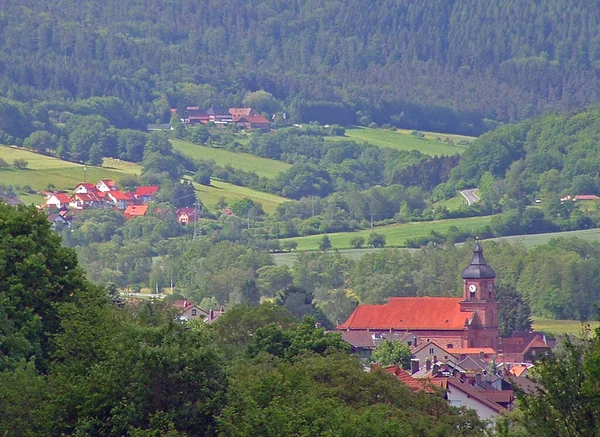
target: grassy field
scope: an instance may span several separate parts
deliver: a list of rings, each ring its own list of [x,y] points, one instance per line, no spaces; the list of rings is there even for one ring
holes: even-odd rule
[[[477,217],[434,221],[430,222],[420,222],[401,224],[397,224],[375,228],[375,233],[385,234],[387,246],[403,247],[408,239],[421,237],[429,235],[431,231],[442,232],[447,232],[450,227],[454,226],[461,230],[469,230],[475,232],[482,228],[490,223],[492,216],[487,216],[483,217]],[[362,236],[367,240],[371,230],[362,230],[354,232],[336,233],[328,234],[330,240],[333,248],[344,249],[351,248],[350,239],[355,236]],[[299,237],[280,240],[283,241],[289,240],[298,242],[298,251],[309,250],[317,250],[319,242],[323,237],[323,235],[311,235],[313,236]]]
[[[501,237],[490,239],[493,240],[520,243],[529,248],[548,243],[551,239],[562,237],[574,237],[589,241],[600,241],[600,229],[590,229],[584,230],[562,232],[513,236]]]
[[[262,204],[264,210],[268,213],[274,212],[278,205],[283,202],[290,200],[280,196],[251,189],[250,188],[237,186],[229,183],[219,181],[212,179],[211,186],[207,186],[194,183],[195,188],[199,199],[210,208],[214,209],[220,198],[224,198],[229,205],[246,197]],[[186,179],[191,180],[188,176]]]
[[[246,171],[254,171],[260,176],[271,178],[292,166],[281,161],[262,158],[252,155],[232,152],[222,149],[218,149],[197,145],[183,140],[171,139],[174,149],[191,158],[209,160],[214,160],[216,164],[221,166],[230,165],[235,168],[239,168]]]
[[[63,161],[59,159],[34,153],[23,149],[4,146],[0,146],[0,156],[11,164],[14,159],[24,159],[29,162],[27,169],[18,170],[13,168],[0,170],[0,184],[29,186],[34,190],[45,190],[50,183],[58,190],[71,190],[79,183],[84,181],[84,165]],[[141,165],[110,159],[105,159],[103,167],[87,166],[87,172],[85,176],[88,181],[96,182],[101,179],[110,179],[117,180],[127,174],[141,174]],[[26,203],[38,203],[44,198],[39,195],[18,195]]]
[[[345,136],[326,137],[327,140],[354,140],[360,142],[366,142],[381,147],[394,148],[400,150],[418,150],[423,153],[429,155],[451,155],[464,152],[465,148],[460,146],[446,143],[442,141],[438,141],[434,138],[417,138],[409,133],[372,128],[361,127],[346,129]],[[444,134],[437,134],[443,138]]]
[[[556,335],[562,335],[567,334],[578,335],[578,336],[582,334],[582,323],[575,320],[557,320],[533,317],[533,329],[536,331],[542,331]],[[592,330],[596,329],[600,324],[597,320],[591,322],[587,322]]]
[[[453,134],[438,133],[434,132],[422,131],[418,131],[423,134],[424,134],[424,138],[430,140],[447,142],[445,141],[449,140],[454,142],[463,141],[474,141],[477,137]],[[406,129],[397,129],[396,132],[411,135],[412,130]]]

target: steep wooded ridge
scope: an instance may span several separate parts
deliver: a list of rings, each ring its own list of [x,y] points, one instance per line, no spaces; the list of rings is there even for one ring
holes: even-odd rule
[[[479,133],[490,127],[482,120],[513,121],[540,114],[547,109],[573,109],[599,100],[600,38],[598,2],[586,0],[573,4],[564,0],[510,0],[483,2],[474,0],[413,2],[406,0],[386,0],[370,4],[355,0],[343,2],[260,0],[245,4],[230,0],[185,0],[174,2],[131,0],[50,1],[46,0],[0,1],[0,93],[16,100],[52,100],[101,96],[118,96],[144,121],[169,118],[168,108],[192,104],[234,104],[240,102],[247,91],[265,89],[287,104],[290,112],[299,122],[315,118],[325,122],[391,123],[402,126]]]

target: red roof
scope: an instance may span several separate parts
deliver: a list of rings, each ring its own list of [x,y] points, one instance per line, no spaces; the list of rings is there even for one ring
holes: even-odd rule
[[[494,355],[498,353],[492,348],[486,347],[481,348],[456,348],[450,349],[451,353],[455,355],[479,355],[482,353],[485,355]]]
[[[414,378],[406,371],[398,366],[390,366],[383,369],[385,372],[396,376],[399,380],[415,392],[423,390],[428,393],[432,393],[435,391],[434,387],[442,388],[446,388],[446,383],[445,379],[432,379],[426,378],[420,379]]]
[[[137,196],[143,196],[143,197],[156,195],[155,194],[159,191],[159,186],[139,186],[141,187],[137,187],[136,191],[133,193]]]
[[[590,200],[599,200],[600,198],[599,196],[595,195],[575,195],[573,199],[575,201],[579,200],[583,201]]]
[[[126,195],[128,194],[122,192],[118,190],[116,190],[108,193],[108,195],[118,201],[120,200],[122,201],[126,201],[130,200],[130,196]]]
[[[70,202],[70,198],[67,194],[61,193],[57,193],[52,195],[47,199],[49,200],[53,197],[55,197],[61,204]]]
[[[128,219],[134,217],[145,216],[146,213],[148,209],[149,205],[129,205],[125,210],[123,213]]]
[[[401,330],[464,330],[465,321],[472,317],[473,312],[460,312],[460,306],[461,298],[425,297],[396,297],[389,299],[387,303],[382,305],[360,305],[343,324],[337,327],[341,330],[365,329],[380,330],[388,330],[392,329]]]
[[[99,200],[97,196],[93,193],[76,193],[71,197],[77,199],[83,202],[98,202]]]
[[[109,188],[112,190],[116,190],[117,188],[116,183],[112,180],[100,180],[99,184],[100,183],[103,183]]]
[[[93,190],[93,191],[97,190],[97,188],[94,184],[90,183],[79,183],[75,188],[82,186],[89,190]]]

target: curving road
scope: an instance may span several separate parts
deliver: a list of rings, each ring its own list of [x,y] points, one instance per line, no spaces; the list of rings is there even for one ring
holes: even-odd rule
[[[468,205],[470,205],[479,201],[480,200],[478,196],[474,193],[477,191],[477,187],[472,189],[463,190],[459,193],[466,199]]]

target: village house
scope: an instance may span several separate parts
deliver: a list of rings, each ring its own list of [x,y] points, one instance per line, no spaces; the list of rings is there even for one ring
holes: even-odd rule
[[[53,207],[57,209],[60,209],[68,206],[71,201],[71,197],[66,194],[62,193],[53,193],[46,199],[45,206],[48,207]]]
[[[96,184],[96,188],[101,192],[105,192],[107,193],[113,191],[117,191],[118,189],[117,185],[116,184],[113,180],[101,180]]]
[[[155,197],[159,190],[159,186],[141,186],[136,188],[135,192],[133,194],[138,201],[142,203],[153,201]]]
[[[231,108],[227,109],[213,106],[205,110],[201,109],[196,106],[191,106],[186,108],[186,113],[183,119],[184,124],[194,125],[201,124],[207,124],[211,122],[217,125],[221,125],[234,124],[243,129],[260,129],[264,131],[269,131],[271,122],[265,117],[260,115],[257,111],[252,108]],[[176,109],[171,109],[172,113],[176,113]]]
[[[125,210],[128,205],[133,205],[135,202],[135,196],[131,193],[124,193],[118,190],[114,190],[107,193],[107,197],[117,208],[121,210]]]
[[[186,207],[184,208],[180,208],[176,210],[176,217],[179,223],[186,225],[190,223],[196,222],[198,218],[197,213],[195,208]]]
[[[126,219],[129,220],[136,217],[142,217],[146,215],[147,211],[148,211],[149,205],[145,204],[146,205],[131,205],[127,206],[123,213]]]

